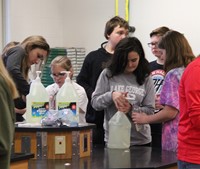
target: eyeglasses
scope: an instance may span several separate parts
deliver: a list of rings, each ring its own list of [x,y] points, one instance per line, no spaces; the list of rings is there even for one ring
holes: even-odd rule
[[[148,46],[151,47],[155,46],[156,48],[158,46],[158,42],[152,42],[148,43]]]
[[[52,78],[57,78],[55,77],[60,78],[61,78],[65,76],[66,74],[67,73],[63,73],[59,72],[61,73],[55,74],[54,73],[50,75]]]

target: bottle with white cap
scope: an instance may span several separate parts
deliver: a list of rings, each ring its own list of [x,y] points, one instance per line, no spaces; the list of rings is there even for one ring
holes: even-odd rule
[[[49,108],[49,97],[47,92],[44,86],[41,82],[41,80],[39,76],[41,72],[42,71],[36,71],[37,76],[35,80],[34,79],[32,83],[31,84],[29,93],[26,97],[27,102],[26,109],[26,122],[29,123],[35,123],[40,124],[42,117],[45,115]]]
[[[71,125],[78,125],[79,121],[79,117],[78,100],[78,96],[76,91],[71,81],[70,76],[70,71],[62,71],[62,73],[66,73],[67,75],[65,82],[59,90],[56,96],[56,110],[67,110],[67,112],[71,112],[72,115],[73,113],[73,121]]]

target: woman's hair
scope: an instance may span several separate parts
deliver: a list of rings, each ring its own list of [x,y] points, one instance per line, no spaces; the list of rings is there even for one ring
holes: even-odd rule
[[[150,38],[153,36],[162,36],[171,29],[167,28],[169,27],[163,26],[158,28],[157,28],[153,30],[150,34]]]
[[[182,33],[177,32],[177,31],[172,30],[170,31],[169,31],[162,37],[160,43],[159,41],[158,47],[161,49],[165,49],[166,51],[166,59],[164,64],[164,68],[166,72],[170,71],[171,69],[184,66],[185,67],[193,60],[195,59],[195,55],[194,55],[190,45],[189,44],[187,40]]]
[[[70,70],[72,67],[71,60],[66,56],[58,56],[54,58],[51,62],[51,66],[55,65],[59,65],[60,66],[67,71],[71,71]]]
[[[30,68],[30,65],[26,63],[28,63],[28,58],[29,52],[33,50],[34,49],[39,48],[44,50],[47,51],[47,55],[48,55],[50,51],[50,47],[46,40],[41,36],[31,36],[27,37],[22,43],[21,41],[21,46],[25,49],[26,55],[23,60],[22,67],[22,73],[27,80],[28,76],[28,72]]]
[[[122,18],[118,16],[116,16],[112,18],[108,21],[107,22],[105,26],[104,35],[105,38],[108,39],[108,35],[109,35],[113,32],[114,28],[118,26],[119,24],[120,28],[121,28],[121,27],[126,29],[129,30],[129,25],[127,21]]]
[[[14,99],[18,97],[18,95],[19,97],[18,92],[16,88],[15,84],[9,74],[3,63],[3,61],[1,57],[0,58],[0,74],[3,78],[10,89],[11,90],[12,98]]]
[[[110,63],[108,66],[108,68],[111,72],[110,78],[116,75],[118,75],[124,72],[126,67],[128,63],[128,54],[133,51],[137,53],[139,56],[139,61],[138,65],[136,69],[133,73],[136,77],[136,79],[139,85],[142,85],[144,82],[146,77],[150,75],[149,63],[145,57],[145,55],[141,42],[135,37],[127,37],[123,39],[116,45],[115,51]]]
[[[49,44],[47,42],[42,36],[31,36],[27,37],[23,42],[22,40],[21,45],[25,50],[27,54],[32,50],[36,48],[39,48],[44,50],[48,52],[46,53],[49,54],[50,50]]]
[[[7,43],[5,47],[3,49],[2,54],[2,58],[6,57],[7,51],[12,48],[21,43],[16,41],[12,41],[8,43]]]

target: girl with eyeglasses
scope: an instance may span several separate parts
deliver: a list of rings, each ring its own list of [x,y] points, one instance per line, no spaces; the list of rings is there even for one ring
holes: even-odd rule
[[[50,109],[55,109],[56,107],[55,102],[56,104],[56,95],[64,83],[66,78],[66,73],[63,73],[63,71],[70,71],[70,77],[72,80],[73,74],[73,68],[71,62],[71,60],[66,56],[57,56],[57,57],[53,59],[50,66],[51,66],[51,76],[53,79],[55,83],[52,84],[46,87],[46,89],[49,95],[50,99]],[[73,81],[72,82],[72,83],[74,87],[77,92],[79,98],[78,102],[79,108],[79,119],[80,123],[85,123],[85,116],[86,108],[88,103],[88,99],[84,88],[78,84]]]

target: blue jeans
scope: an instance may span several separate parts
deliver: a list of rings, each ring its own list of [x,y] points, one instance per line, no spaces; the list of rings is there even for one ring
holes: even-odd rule
[[[178,160],[177,164],[178,162],[178,169],[200,169],[200,164],[195,164],[187,162],[183,162],[185,161]]]

